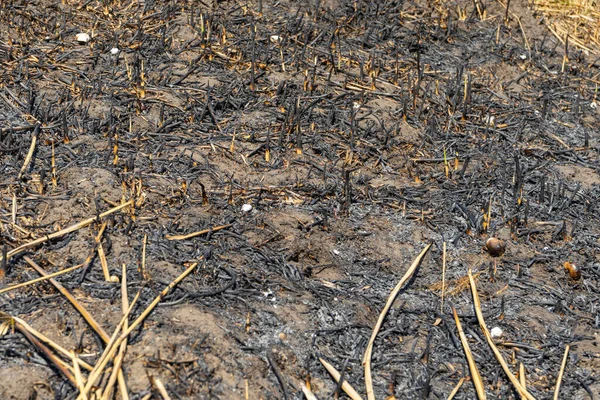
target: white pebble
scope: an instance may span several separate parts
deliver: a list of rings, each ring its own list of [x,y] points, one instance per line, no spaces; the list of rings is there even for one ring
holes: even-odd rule
[[[244,212],[248,212],[252,210],[253,209],[252,205],[248,204],[243,204],[241,208],[242,211]]]
[[[121,51],[118,48],[114,47],[110,50],[111,55],[116,55]]]
[[[519,56],[521,60],[525,60],[527,59],[527,55],[523,54],[522,54]]]
[[[277,44],[281,43],[282,39],[280,36],[276,35],[272,35],[271,37],[270,35],[270,41],[275,44]]]
[[[503,333],[503,330],[499,327],[495,327],[493,328],[492,328],[490,333],[492,338],[495,339],[502,337]]]
[[[87,33],[78,33],[76,36],[76,40],[80,43],[87,43],[89,42],[91,38],[90,37]]]
[[[591,103],[590,104],[590,108],[595,109],[596,109],[598,105],[597,104],[595,101]]]

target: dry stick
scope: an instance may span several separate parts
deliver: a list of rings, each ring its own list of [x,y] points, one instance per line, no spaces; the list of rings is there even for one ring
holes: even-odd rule
[[[156,306],[169,292],[173,288],[186,277],[197,267],[198,263],[194,263],[178,277],[167,286],[155,299],[146,309],[132,324],[124,333],[121,337],[127,337],[138,325],[142,323],[145,318],[149,315]]]
[[[43,340],[40,340],[37,336],[22,325],[17,322],[16,319],[6,314],[2,314],[5,315],[4,319],[9,319],[14,323],[14,327],[21,333],[28,338],[31,337],[39,341],[31,344],[37,345],[37,343],[41,343],[47,349],[43,353],[47,355],[49,352],[53,358],[52,362],[60,364],[64,368],[68,370],[72,373],[74,373],[73,367],[54,355],[46,345]],[[71,353],[67,352],[68,356],[70,359],[70,354]]]
[[[303,393],[307,400],[317,400],[317,398],[304,382],[303,382],[299,384],[299,385]]]
[[[524,365],[521,361],[519,369],[519,380],[522,387],[526,390],[526,385],[525,370]],[[521,398],[524,399],[524,397]]]
[[[329,373],[334,379],[336,383],[339,383],[340,377],[341,379],[341,374],[329,363],[322,358],[319,358],[319,360]],[[348,382],[344,380],[341,387],[348,396],[353,400],[362,400],[361,396],[358,394]]]
[[[56,272],[51,274],[22,283],[5,288],[0,290],[0,294],[20,288],[34,284],[40,282],[59,276],[65,274],[82,267],[85,264],[81,264],[74,266],[61,271]]]
[[[7,253],[7,260],[14,256],[23,252],[28,249],[36,246],[45,242],[65,235],[78,230],[91,224],[97,221],[97,217],[88,219],[57,232],[45,236],[24,244],[14,249]],[[100,219],[109,215],[133,204],[133,200],[129,200],[129,201],[111,209],[99,215]]]
[[[84,379],[79,368],[79,364],[76,357],[74,352],[72,351],[71,350],[71,355],[73,363],[73,367],[74,369],[77,387],[77,389],[81,391],[83,389],[84,385]],[[85,397],[84,400],[87,400],[87,397]]]
[[[165,387],[162,382],[159,378],[153,378],[153,382],[159,392],[163,398],[165,400],[171,400],[171,399],[167,392]]]
[[[16,226],[17,207],[17,202],[16,195],[17,194],[13,193],[12,202],[12,216],[11,214],[12,220],[12,224]]]
[[[113,335],[108,342],[104,351],[97,363],[94,369],[90,374],[85,388],[87,392],[98,378],[105,366],[114,354],[117,348],[131,333],[139,325],[140,325],[156,306],[169,292],[175,286],[195,269],[198,263],[194,263],[178,277],[168,285],[129,327],[128,329],[124,330],[123,334],[117,338],[117,336],[127,317],[126,315],[120,322]],[[139,291],[129,308],[127,315],[128,315],[140,294]]]
[[[68,299],[84,318],[96,333],[99,335],[103,342],[107,343],[110,339],[108,335],[100,325],[95,320],[91,314],[75,299],[73,295],[58,282],[52,278],[48,281],[53,284],[57,290],[63,294]],[[22,258],[41,275],[46,277],[47,273],[43,269],[27,256]],[[120,370],[118,375],[119,385],[122,392],[126,392],[127,389],[123,373]]]
[[[443,314],[444,299],[445,293],[445,282],[446,262],[446,242],[443,242],[443,255],[442,276],[442,282],[441,303],[441,308],[440,312]]]
[[[23,175],[26,171],[33,157],[37,141],[40,125],[38,124],[35,128],[32,138],[31,144],[23,165],[18,175],[17,179],[21,179]]]
[[[25,330],[35,337],[43,343],[48,345],[52,347],[56,350],[61,353],[66,357],[70,358],[71,356],[70,352],[47,337],[38,331],[33,328],[23,320],[17,317],[13,317],[6,314],[0,312],[0,316],[5,316],[14,320],[16,328],[20,331]],[[78,358],[79,365],[90,371],[94,368],[84,361]]]
[[[101,227],[98,234],[95,238],[96,248],[100,259],[103,272],[104,276],[106,282],[112,282],[108,268],[108,264],[106,258],[103,248],[101,244],[101,240],[107,224],[108,223],[104,222]]]
[[[474,385],[476,389],[478,399],[485,400],[486,396],[482,380],[472,355],[468,342],[461,325],[456,309],[452,307],[453,314],[459,335],[469,366],[471,375]]]
[[[421,262],[423,258],[433,244],[431,243],[424,248],[414,261],[400,281],[398,283],[391,293],[384,308],[381,313],[377,322],[374,328],[363,357],[363,362],[365,378],[365,383],[368,400],[375,400],[372,381],[371,370],[371,360],[374,341],[382,325],[384,320],[396,297],[403,286],[412,276]]]
[[[56,357],[48,348],[35,337],[25,330],[21,332],[25,337],[45,355],[48,360],[52,362],[55,367],[67,378],[75,388],[77,384],[75,378],[67,368],[64,362]]]
[[[120,370],[127,346],[127,340],[124,340],[121,344],[119,351],[119,353],[115,359],[114,363],[114,367],[107,384],[105,386],[102,400],[109,400],[117,377],[116,371]],[[129,308],[127,285],[127,278],[126,265],[123,263],[122,270],[121,290],[122,302],[122,312],[124,316]],[[128,400],[129,398],[128,393],[121,393],[122,400]],[[126,319],[123,326],[126,330],[128,326],[128,320]]]
[[[458,392],[466,379],[464,376],[463,378],[461,378],[453,390],[448,397],[447,400],[452,400]]]
[[[166,239],[171,240],[184,240],[209,233],[209,232],[213,232],[228,228],[232,226],[232,224],[227,224],[225,225],[219,226],[199,231],[195,232],[185,235],[165,235]]]
[[[129,316],[130,312],[134,307],[141,293],[141,289],[134,298],[129,308],[118,324],[113,334],[108,341],[104,350],[101,356],[92,370],[89,375],[84,390],[80,392],[78,399],[82,399],[90,390],[96,381],[101,375],[106,365],[110,360],[114,354],[113,349],[116,349],[115,343],[121,344],[119,333],[122,329],[123,325]]]
[[[502,368],[517,391],[520,395],[529,400],[535,400],[535,398],[521,385],[519,381],[510,370],[504,359],[495,344],[487,327],[481,310],[481,306],[475,282],[473,278],[471,269],[469,269],[468,274],[473,298],[477,319],[490,347],[499,363],[501,364]]]
[[[148,279],[148,277],[146,271],[146,255],[147,239],[147,235],[145,234],[144,236],[142,252],[141,272],[141,275],[143,279]]]
[[[565,351],[561,365],[560,371],[558,376],[555,390],[553,399],[558,400],[559,396],[560,388],[566,365],[568,358],[570,347],[568,344],[565,349]]]
[[[103,329],[79,302],[75,299],[73,295],[58,282],[50,277],[49,281],[54,285],[57,290],[67,298],[80,313],[88,323],[97,333],[100,337],[105,343],[109,340],[109,336],[107,334]],[[48,274],[42,268],[27,256],[24,256],[23,259],[41,275],[46,277]]]

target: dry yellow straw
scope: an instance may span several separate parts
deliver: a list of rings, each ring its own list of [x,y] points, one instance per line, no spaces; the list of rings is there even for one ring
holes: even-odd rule
[[[404,285],[412,276],[421,262],[423,258],[430,248],[432,244],[432,242],[425,247],[413,262],[405,274],[392,291],[384,307],[374,328],[363,357],[363,362],[365,378],[365,383],[368,400],[375,400],[373,389],[371,370],[371,360],[374,341],[380,329],[387,314],[399,292]]]
[[[470,268],[468,274],[470,282],[476,315],[484,335],[496,358],[501,365],[505,373],[519,394],[528,400],[535,400],[533,396],[524,389],[520,383],[508,367],[500,352],[497,348],[486,325],[481,309],[481,306],[475,282]]]
[[[82,267],[85,264],[81,264],[50,274],[22,283],[2,289],[0,290],[0,294],[20,288],[34,284],[40,282],[65,274]]]
[[[485,400],[486,398],[483,382],[480,375],[472,355],[468,342],[461,325],[456,309],[452,307],[453,314],[459,335],[468,363],[471,375],[476,391],[478,399]]]
[[[97,221],[97,216],[83,221],[57,232],[47,235],[24,244],[12,250],[7,253],[7,259],[9,259],[16,255],[21,253],[26,250],[34,247],[45,242],[65,235],[78,230],[91,224]],[[99,215],[100,219],[107,216],[131,205],[133,205],[133,200],[129,200],[129,201],[111,209]]]
[[[361,397],[345,379],[341,387],[344,392],[353,400],[362,400]],[[329,363],[322,358],[318,359],[327,370],[334,379],[336,383],[339,383],[340,377],[341,379],[341,374]]]
[[[560,388],[566,365],[568,358],[570,347],[568,344],[565,349],[565,351],[561,365],[561,366],[557,380],[556,386],[553,399],[558,400],[559,396]]]

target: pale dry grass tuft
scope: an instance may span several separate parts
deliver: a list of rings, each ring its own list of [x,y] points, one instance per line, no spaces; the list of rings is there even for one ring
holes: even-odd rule
[[[544,14],[546,24],[552,33],[564,44],[568,35],[569,46],[573,45],[585,51],[590,54],[600,54],[600,0],[534,0],[534,5],[536,9]]]

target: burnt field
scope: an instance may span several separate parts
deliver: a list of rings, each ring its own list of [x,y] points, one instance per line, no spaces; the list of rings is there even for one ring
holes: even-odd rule
[[[313,399],[415,399],[534,398],[600,399],[600,247],[600,98],[600,15],[579,9],[560,26],[550,4],[490,1],[224,1],[0,0],[0,379],[1,399]],[[484,246],[489,237],[501,239],[506,251],[495,254]],[[340,372],[344,386],[328,371],[326,365]],[[43,281],[12,287],[45,276]]]

